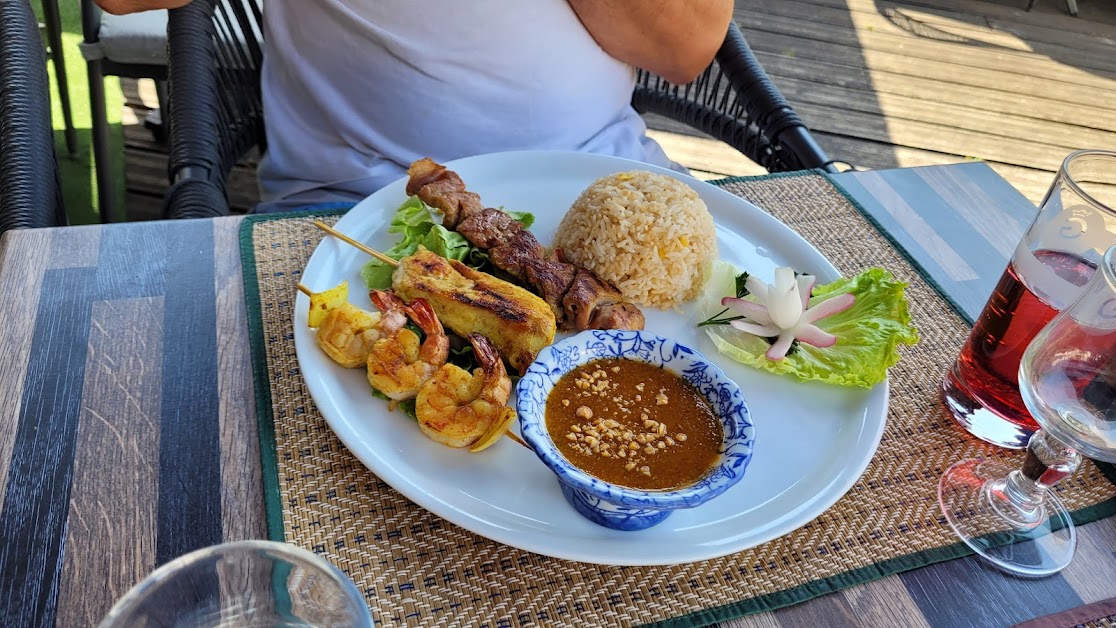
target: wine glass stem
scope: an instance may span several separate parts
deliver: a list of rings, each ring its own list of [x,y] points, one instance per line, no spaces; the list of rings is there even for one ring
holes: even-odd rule
[[[983,488],[986,497],[993,508],[1019,531],[1030,530],[1043,522],[1048,517],[1044,506],[1047,489],[1074,472],[1080,462],[1080,455],[1072,448],[1059,441],[1044,430],[1038,430],[1029,441],[1026,456],[1022,468],[1011,473],[1006,479],[989,481]]]

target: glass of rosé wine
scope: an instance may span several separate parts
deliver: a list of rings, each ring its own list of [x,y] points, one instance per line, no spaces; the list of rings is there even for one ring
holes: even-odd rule
[[[1071,561],[1077,541],[1070,515],[1050,487],[1076,470],[1082,456],[1116,463],[1116,245],[1103,255],[1098,268],[1077,299],[1040,330],[1021,358],[1018,377],[1023,404],[1040,427],[1030,438],[1022,467],[1017,470],[989,460],[965,460],[950,467],[940,480],[938,498],[947,522],[963,541],[979,555],[1005,571],[1016,575],[1036,577],[1056,573]]]
[[[1034,220],[1018,244],[1007,267],[974,326],[956,362],[943,381],[944,400],[956,420],[968,431],[984,440],[1007,448],[1023,448],[1038,427],[1021,398],[1018,376],[1021,357],[1039,330],[1075,299],[1092,276],[1105,250],[1116,242],[1116,151],[1085,150],[1074,152],[1065,159]]]

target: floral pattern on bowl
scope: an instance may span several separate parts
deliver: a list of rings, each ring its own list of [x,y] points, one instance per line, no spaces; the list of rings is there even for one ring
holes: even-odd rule
[[[579,513],[598,524],[621,530],[640,530],[662,522],[673,510],[695,507],[721,494],[742,479],[751,457],[754,443],[754,430],[743,394],[735,383],[697,351],[666,338],[644,331],[610,330],[587,330],[543,349],[516,386],[516,404],[521,434],[545,465],[554,472],[568,501]],[[620,358],[636,360],[665,368],[677,374],[694,387],[711,405],[714,415],[720,419],[725,435],[717,461],[708,473],[692,485],[668,491],[634,489],[606,482],[586,473],[569,462],[560,452],[546,429],[545,410],[547,397],[560,378],[582,364],[602,358]]]

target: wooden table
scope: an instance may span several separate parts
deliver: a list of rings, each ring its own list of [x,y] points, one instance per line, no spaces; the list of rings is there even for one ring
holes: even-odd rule
[[[0,285],[6,298],[0,308],[7,356],[0,365],[0,626],[95,625],[119,597],[156,566],[191,550],[229,540],[266,537],[249,347],[238,241],[239,217],[213,220],[139,223],[9,232],[0,241]],[[1081,526],[1078,557],[1062,574],[1039,581],[1013,580],[970,557],[907,572],[774,612],[727,622],[730,626],[869,625],[1001,626],[1116,596],[1115,518]],[[838,182],[967,308],[978,310],[1035,208],[983,164],[836,175]]]

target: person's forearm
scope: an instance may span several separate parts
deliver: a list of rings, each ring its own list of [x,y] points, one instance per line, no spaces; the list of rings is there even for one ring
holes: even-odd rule
[[[190,0],[93,0],[97,5],[106,12],[119,15],[121,14],[134,13],[148,10],[177,8],[189,3]]]
[[[674,83],[686,83],[696,77],[710,62],[723,41],[733,12],[733,0],[567,0],[589,32],[603,49],[617,59],[655,73]]]

